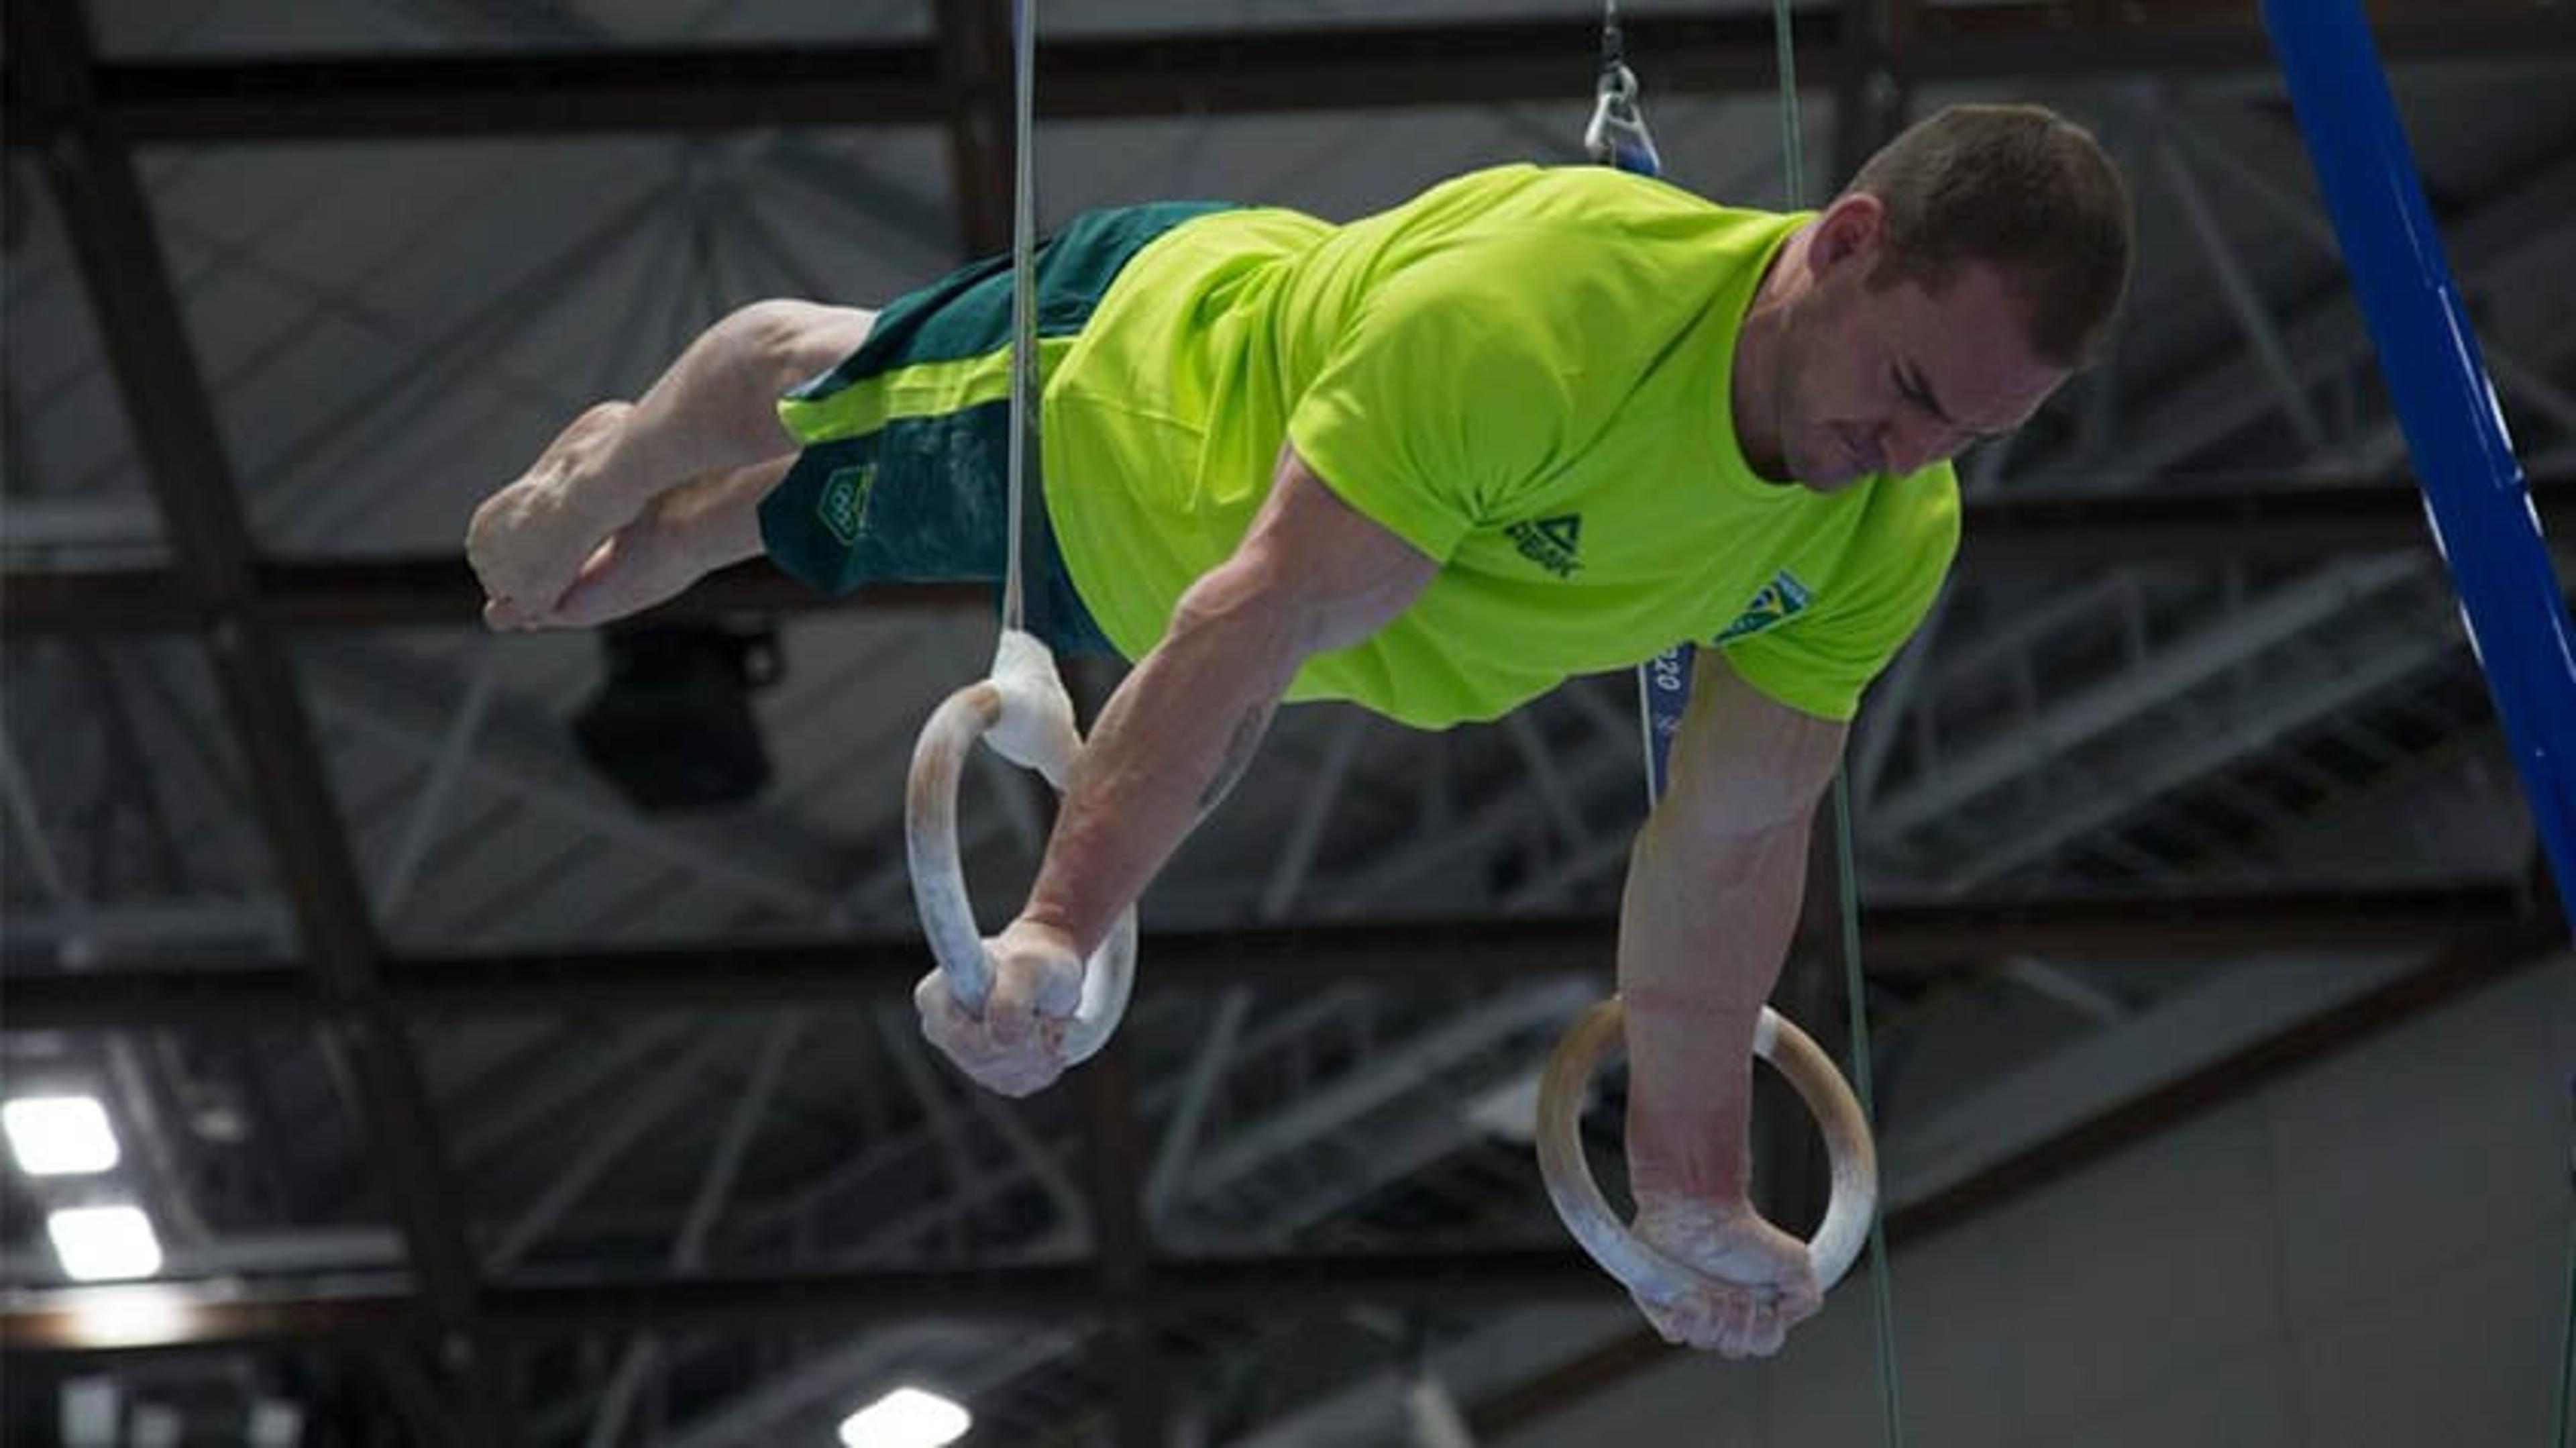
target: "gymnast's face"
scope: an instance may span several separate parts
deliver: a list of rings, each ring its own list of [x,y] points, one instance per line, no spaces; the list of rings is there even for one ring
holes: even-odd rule
[[[2021,426],[2069,374],[2035,355],[2026,339],[2020,309],[1993,268],[1970,264],[1936,294],[1906,279],[1871,285],[1879,256],[1879,205],[1873,196],[1842,197],[1819,218],[1781,316],[1765,448],[1753,455],[1756,466],[1819,491],[1834,492],[1870,474],[1906,474]]]

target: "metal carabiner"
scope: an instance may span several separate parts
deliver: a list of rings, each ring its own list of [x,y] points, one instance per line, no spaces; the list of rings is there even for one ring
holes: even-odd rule
[[[1660,176],[1660,159],[1637,102],[1639,87],[1634,73],[1620,60],[1605,60],[1597,95],[1596,107],[1585,130],[1584,143],[1591,160],[1634,174]]]

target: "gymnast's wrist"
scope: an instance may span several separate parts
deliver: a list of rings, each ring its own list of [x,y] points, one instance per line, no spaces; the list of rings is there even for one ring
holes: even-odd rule
[[[1694,1160],[1639,1157],[1632,1142],[1628,1166],[1630,1194],[1641,1212],[1651,1207],[1674,1208],[1683,1204],[1712,1213],[1751,1211],[1748,1164],[1730,1152],[1701,1153]]]
[[[1079,959],[1086,959],[1089,954],[1084,937],[1062,918],[1044,909],[1034,902],[1005,928],[1003,938],[1028,945],[1057,950]]]
[[[1631,1190],[1641,1204],[1651,1198],[1742,1204],[1748,1200],[1751,1165],[1749,1135],[1741,1102],[1725,1101],[1722,1090],[1659,1100],[1632,1078],[1625,1128]]]
[[[1632,1191],[1639,1224],[1680,1221],[1714,1225],[1759,1216],[1746,1190],[1692,1190],[1666,1184],[1645,1185],[1632,1178]]]

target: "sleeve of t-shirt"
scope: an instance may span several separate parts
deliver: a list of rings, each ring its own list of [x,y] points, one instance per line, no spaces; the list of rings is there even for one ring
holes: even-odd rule
[[[1772,627],[1721,644],[1730,667],[1753,688],[1794,709],[1823,718],[1846,722],[1856,715],[1863,692],[1920,625],[1937,597],[1958,547],[1960,511],[1956,477],[1946,462],[1923,474],[1876,482],[1865,514],[1838,559],[1812,584],[1813,606]]]
[[[1286,432],[1299,457],[1344,501],[1433,559],[1446,561],[1468,531],[1509,514],[1515,498],[1558,468],[1579,407],[1581,374],[1564,309],[1533,284],[1524,251],[1542,239],[1508,238],[1459,246],[1413,263],[1375,287],[1292,409]]]

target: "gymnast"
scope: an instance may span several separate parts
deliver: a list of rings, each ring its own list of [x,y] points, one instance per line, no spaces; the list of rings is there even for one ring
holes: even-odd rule
[[[1769,1354],[1821,1301],[1804,1244],[1761,1219],[1746,1198],[1754,1022],[1778,977],[1801,900],[1810,820],[1866,687],[1927,614],[1958,542],[1956,453],[2021,426],[2098,349],[2125,291],[2133,240],[2128,198],[2115,166],[2083,130],[2038,106],[1956,105],[1890,141],[1821,212],[1736,209],[1610,167],[1508,165],[1449,180],[1390,210],[1340,226],[1282,209],[1171,202],[1083,214],[1035,252],[1044,503],[1026,586],[1047,602],[1049,646],[1134,661],[1091,733],[1025,908],[987,947],[995,985],[979,1017],[933,971],[915,995],[926,1035],[970,1077],[1016,1096],[1056,1079],[1085,958],[1247,764],[1281,702],[1342,698],[1418,729],[1494,718],[1572,675],[1631,667],[1683,641],[1702,646],[1665,793],[1634,841],[1616,952],[1631,1067],[1627,1141],[1638,1238],[1722,1281],[1637,1295],[1664,1337],[1735,1356]],[[1005,558],[1011,268],[1007,258],[974,265],[876,311],[784,299],[750,304],[702,333],[638,401],[594,405],[473,514],[466,542],[492,629],[589,628],[668,600],[709,571],[762,554],[813,588],[1000,576]]]

